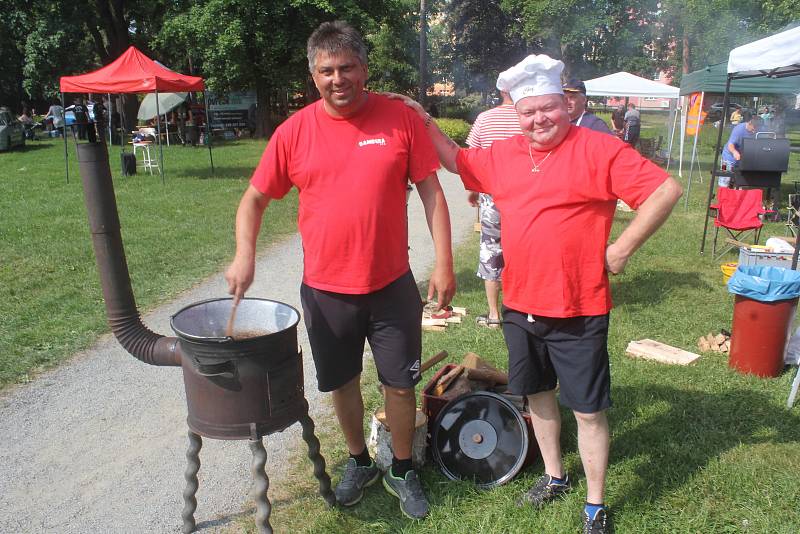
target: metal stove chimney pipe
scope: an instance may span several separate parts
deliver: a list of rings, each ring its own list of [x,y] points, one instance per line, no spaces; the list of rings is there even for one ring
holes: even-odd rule
[[[107,151],[105,143],[77,143],[76,147],[89,223],[109,324],[118,341],[129,353],[145,363],[162,366],[181,366],[181,351],[176,337],[168,337],[152,332],[142,322],[135,302],[121,236],[120,225]]]

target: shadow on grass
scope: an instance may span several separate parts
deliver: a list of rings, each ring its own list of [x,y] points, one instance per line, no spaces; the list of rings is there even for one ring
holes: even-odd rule
[[[641,504],[654,501],[684,485],[716,459],[735,447],[765,443],[786,443],[800,441],[800,417],[776,405],[774,400],[763,394],[747,389],[733,387],[724,391],[712,393],[655,385],[644,387],[620,386],[614,388],[614,402],[612,428],[629,427],[626,431],[612,437],[610,465],[638,457],[642,459],[635,469],[638,480],[619,489],[619,505],[635,509]],[[635,417],[642,420],[633,424],[628,420]]]
[[[705,291],[711,289],[708,283],[701,280],[699,273],[690,271],[659,271],[649,270],[630,275],[624,275],[625,277],[619,280],[612,280],[612,292],[615,306],[634,305],[650,305],[662,302],[671,292],[679,288],[699,289]]]
[[[254,170],[254,166],[223,166],[215,165],[213,173],[209,162],[207,167],[185,169],[187,168],[174,169],[172,170],[168,169],[167,172],[181,178],[192,177],[203,179],[238,179],[249,178],[252,174]]]
[[[37,141],[26,141],[25,147],[21,148],[17,148],[13,150],[23,152],[29,152],[38,150],[43,149],[47,149],[51,147],[51,144],[40,143]]]

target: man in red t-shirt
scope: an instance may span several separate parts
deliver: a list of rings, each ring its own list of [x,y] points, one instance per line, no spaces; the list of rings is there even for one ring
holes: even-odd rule
[[[294,114],[275,131],[242,199],[236,217],[236,255],[226,274],[230,292],[239,300],[253,281],[256,239],[264,211],[271,199],[281,199],[293,186],[299,190],[298,224],[304,248],[304,271],[301,298],[320,390],[331,391],[334,407],[350,454],[344,474],[335,491],[338,503],[348,507],[361,500],[365,487],[377,481],[382,475],[367,451],[363,430],[364,410],[360,387],[364,341],[368,339],[384,389],[387,424],[392,430],[393,464],[382,480],[389,493],[399,498],[402,512],[416,520],[427,515],[428,506],[418,477],[410,464],[416,405],[414,386],[420,378],[422,302],[409,266],[406,215],[406,191],[409,181],[417,185],[435,245],[436,261],[429,287],[428,300],[437,294],[439,307],[449,304],[455,290],[447,204],[435,172],[440,163],[420,117],[402,103],[363,90],[367,79],[367,51],[359,34],[349,25],[340,21],[323,23],[308,40],[309,69],[322,99]]]
[[[577,421],[579,450],[587,480],[587,502],[583,512],[584,532],[603,533],[611,531],[610,519],[604,504],[605,482],[610,438],[605,410],[610,406],[610,379],[607,341],[609,312],[612,305],[607,273],[620,274],[633,253],[662,225],[682,193],[679,183],[617,138],[590,129],[571,126],[560,82],[563,63],[543,55],[532,55],[500,75],[498,87],[511,93],[524,135],[496,142],[488,149],[460,149],[432,123],[427,124],[443,166],[460,174],[466,189],[491,193],[503,220],[503,251],[505,259],[503,329],[509,352],[509,387],[512,392],[527,395],[535,433],[546,472],[520,501],[538,506],[565,493],[572,486],[562,463],[560,443],[561,422],[555,389],[560,384],[560,402],[572,409]],[[616,202],[620,198],[637,210],[637,215],[614,243],[608,244]],[[415,101],[404,100],[424,117],[424,111]]]

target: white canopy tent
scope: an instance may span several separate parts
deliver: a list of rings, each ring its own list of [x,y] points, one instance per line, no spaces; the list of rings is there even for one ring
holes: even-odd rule
[[[728,73],[741,77],[749,75],[764,76],[797,75],[800,70],[800,26],[733,49],[730,53],[728,63]]]
[[[584,81],[588,96],[616,96],[679,99],[680,88],[663,83],[637,76],[624,71],[589,80]],[[671,157],[676,121],[677,123],[677,110],[671,106],[672,113],[676,114],[672,118],[673,125],[670,136],[668,151]],[[683,145],[683,137],[681,143],[681,150]],[[669,159],[667,166],[669,169]]]
[[[666,98],[679,98],[679,88],[659,82],[640,77],[626,72],[622,71],[616,73],[589,80],[584,81],[587,91],[587,95],[594,96],[616,96]]]

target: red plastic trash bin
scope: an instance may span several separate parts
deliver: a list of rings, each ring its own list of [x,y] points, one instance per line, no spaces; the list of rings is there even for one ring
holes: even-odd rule
[[[735,296],[729,360],[729,366],[742,373],[753,374],[762,377],[777,377],[783,368],[784,352],[799,298],[769,302],[758,301],[739,295]]]

